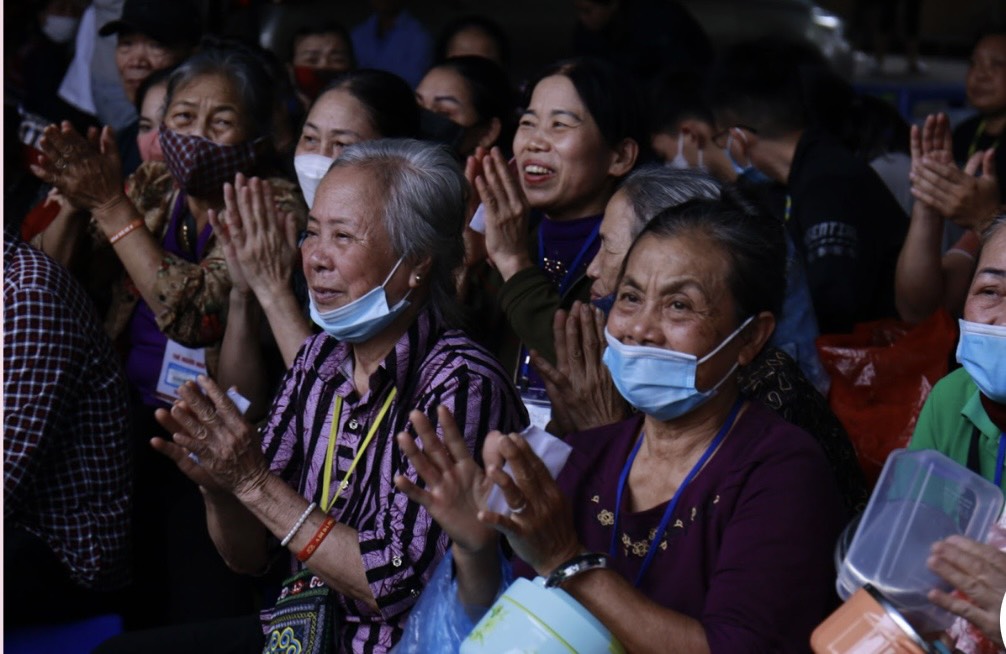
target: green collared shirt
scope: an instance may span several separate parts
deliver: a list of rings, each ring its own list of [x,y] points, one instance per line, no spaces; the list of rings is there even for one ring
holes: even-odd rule
[[[977,387],[965,370],[961,368],[947,375],[935,385],[920,414],[909,448],[913,450],[934,449],[966,467],[973,432],[976,427],[980,433],[979,442],[979,462],[982,476],[990,481],[994,480],[1001,431],[992,421],[981,404]],[[1006,493],[1006,477],[1000,485]]]

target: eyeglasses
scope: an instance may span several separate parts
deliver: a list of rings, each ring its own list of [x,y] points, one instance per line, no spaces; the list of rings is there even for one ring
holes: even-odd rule
[[[742,124],[738,124],[721,131],[713,135],[712,140],[715,146],[721,148],[727,147],[731,133],[735,130],[745,130],[757,135],[758,131],[756,128]],[[743,139],[743,132],[741,132],[742,137]]]

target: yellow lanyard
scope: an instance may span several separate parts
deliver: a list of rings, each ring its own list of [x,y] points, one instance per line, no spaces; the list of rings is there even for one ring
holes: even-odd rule
[[[986,121],[982,120],[979,124],[969,147],[967,158],[970,159],[975,153],[977,149],[977,145],[979,141],[984,134],[986,126]],[[998,148],[1001,134],[995,138],[990,148]]]
[[[348,487],[348,480],[354,471],[367,447],[377,431],[397,393],[397,389],[393,388],[391,392],[385,401],[374,423],[369,430],[356,455],[331,501],[327,501],[330,494],[331,477],[334,464],[334,451],[339,432],[339,426],[342,404],[342,398],[337,395],[333,416],[324,467],[321,508],[327,514],[341,494],[344,489]]]

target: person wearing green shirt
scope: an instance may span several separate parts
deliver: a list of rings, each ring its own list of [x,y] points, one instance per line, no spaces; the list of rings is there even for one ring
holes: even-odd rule
[[[949,374],[937,383],[922,409],[909,448],[937,450],[994,482],[1005,491],[1003,470],[1006,461],[1006,330],[1006,215],[1000,215],[983,235],[983,246],[964,308],[957,358],[963,367]]]

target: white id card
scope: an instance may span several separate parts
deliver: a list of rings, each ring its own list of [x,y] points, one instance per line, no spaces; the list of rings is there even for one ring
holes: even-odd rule
[[[172,340],[168,339],[156,389],[159,398],[168,402],[172,402],[178,398],[178,388],[187,381],[195,381],[198,375],[203,375],[207,374],[205,359],[205,348],[188,348]]]

